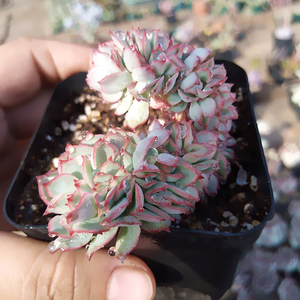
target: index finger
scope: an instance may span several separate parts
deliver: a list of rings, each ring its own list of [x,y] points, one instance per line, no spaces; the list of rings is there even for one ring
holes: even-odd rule
[[[10,108],[18,105],[28,100],[44,86],[52,86],[72,75],[79,72],[86,71],[89,69],[90,61],[92,50],[91,48],[70,44],[66,44],[54,41],[45,41],[33,39],[19,39],[19,40],[5,44],[0,47],[0,108]]]

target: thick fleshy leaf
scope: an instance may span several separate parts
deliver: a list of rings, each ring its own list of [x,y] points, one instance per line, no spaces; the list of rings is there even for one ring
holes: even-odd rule
[[[72,227],[73,224],[83,222],[81,221],[86,221],[93,218],[97,216],[97,208],[93,194],[89,193],[85,193],[75,208],[75,209],[68,213],[66,216],[67,223]]]
[[[135,216],[136,217],[140,220],[143,221],[152,222],[150,223],[155,222],[155,223],[162,222],[162,218],[158,215],[146,209],[147,210],[145,210],[141,212],[136,213]]]
[[[203,113],[204,116],[207,117],[214,117],[216,110],[216,104],[213,98],[207,98],[199,102],[199,104]]]
[[[160,163],[170,167],[176,167],[178,163],[179,158],[174,156],[170,154],[164,153],[162,153],[158,155],[157,160]]]
[[[176,105],[171,107],[170,110],[171,111],[175,113],[179,113],[184,111],[186,108],[187,107],[187,103],[183,101],[180,102],[180,103]]]
[[[190,118],[196,122],[200,122],[202,118],[202,110],[199,104],[198,105],[198,101],[197,101],[190,103],[189,114]]]
[[[44,185],[46,183],[50,181],[58,175],[58,171],[56,170],[52,170],[43,175],[37,176],[37,180],[38,186],[39,195],[46,205],[51,201],[52,197],[49,196]]]
[[[127,69],[131,72],[135,68],[142,66],[142,62],[143,64],[145,62],[145,58],[143,58],[141,54],[136,47],[136,46],[132,45],[134,46],[127,47],[124,49],[123,56],[124,62]]]
[[[178,89],[178,93],[182,100],[187,103],[193,102],[198,100],[199,99],[198,96],[195,96],[191,94],[184,93],[182,90]]]
[[[117,107],[115,111],[115,114],[118,115],[122,115],[126,113],[129,109],[132,104],[133,100],[133,96],[130,94],[126,94],[119,102]]]
[[[101,172],[113,175],[115,175],[121,167],[122,166],[118,163],[113,161],[111,156],[102,166],[100,169]]]
[[[218,145],[217,144],[219,138],[219,134],[215,132],[207,130],[201,130],[203,131],[199,131],[196,135],[196,138],[199,143],[206,143],[214,145]]]
[[[165,98],[165,99],[169,105],[173,106],[176,105],[182,101],[179,95],[177,94],[179,93],[172,93],[168,94]]]
[[[211,80],[212,76],[211,72],[209,68],[197,68],[197,70],[195,70],[195,72],[199,78],[202,82],[209,82]]]
[[[112,221],[112,220],[117,218],[124,212],[127,207],[129,203],[129,201],[127,197],[123,197],[118,203],[114,203],[112,207],[108,212],[101,222],[101,225],[105,226],[109,226]]]
[[[219,188],[219,183],[218,179],[215,175],[211,175],[209,178],[208,184],[207,191],[209,195],[214,196],[216,195]]]
[[[125,119],[129,128],[133,130],[137,127],[143,124],[148,120],[149,114],[149,103],[148,103],[144,101],[138,101],[134,99],[130,108],[127,113],[125,117]]]
[[[106,246],[115,236],[118,230],[118,227],[114,227],[109,230],[101,234],[97,234],[95,238],[90,242],[87,252],[87,255],[89,259],[90,260],[95,252],[100,249]]]
[[[114,147],[110,144],[102,140],[100,140],[95,143],[93,150],[91,163],[94,170],[99,170],[106,161],[111,157],[115,158],[115,151]]]
[[[179,188],[176,186],[170,183],[168,189],[177,195],[184,198],[188,198],[197,201],[199,200],[199,196],[197,191],[196,189],[196,193],[195,194],[195,189],[192,187],[188,187],[184,189]]]
[[[171,225],[169,221],[165,221],[157,223],[152,222],[148,222],[144,221],[142,223],[142,228],[147,231],[151,233],[157,233],[155,232],[165,231],[170,232],[169,227]]]
[[[161,221],[163,221],[172,220],[173,218],[169,215],[164,212],[164,211],[157,207],[153,205],[146,203],[144,204],[145,208],[154,213],[158,215],[161,219]]]
[[[138,67],[133,69],[132,73],[132,77],[133,81],[150,83],[151,82],[155,80],[156,78],[153,68],[149,65],[145,65],[145,66]]]
[[[93,235],[92,233],[80,233],[68,238],[63,238],[59,237],[57,238],[48,245],[48,248],[50,253],[54,253],[59,250],[64,251],[72,250],[80,248],[86,245],[91,239]]]
[[[79,179],[73,175],[67,174],[60,174],[55,177],[51,180],[50,181],[43,184],[45,189],[47,193],[50,197],[54,197],[63,194],[70,194],[74,192],[76,188],[74,183]]]
[[[107,227],[102,226],[101,223],[101,218],[97,217],[84,221],[72,224],[72,229],[74,232],[81,233],[89,233],[98,234],[104,232],[108,230]]]
[[[196,48],[196,49],[192,51],[190,55],[195,55],[200,58],[201,62],[202,62],[210,55],[211,51],[209,49],[203,48]]]
[[[90,69],[87,75],[87,83],[89,87],[97,91],[101,92],[102,91],[102,87],[101,89],[99,82],[100,81],[106,76],[107,76],[107,70],[101,66],[102,67],[97,66]]]
[[[52,199],[48,204],[46,210],[43,215],[46,215],[52,213],[59,214],[63,214],[70,211],[70,209],[68,206],[68,196],[67,194],[64,194],[53,197]]]
[[[166,95],[172,90],[175,85],[177,79],[179,75],[179,72],[176,72],[175,74],[170,77],[166,83],[166,85],[164,91],[164,95]]]
[[[65,173],[70,174],[75,176],[79,179],[82,179],[83,177],[83,169],[82,171],[83,158],[85,157],[81,156],[77,156],[75,157],[70,159],[64,160],[60,160],[58,164],[58,172],[61,174]]]
[[[186,151],[187,153],[182,157],[184,161],[188,162],[193,164],[206,159],[211,159],[214,155],[216,151],[216,147],[206,144],[191,144],[193,145],[189,145],[186,147]]]
[[[148,132],[147,138],[154,138],[156,137],[156,139],[154,139],[152,146],[153,148],[157,148],[163,144],[168,140],[170,133],[170,131],[161,127],[160,129],[150,130],[152,131]]]
[[[128,226],[120,228],[118,234],[115,248],[116,252],[116,256],[123,262],[126,256],[134,249],[138,242],[141,230],[139,225],[131,225],[133,226]]]
[[[184,90],[188,89],[198,84],[199,82],[198,76],[197,76],[195,72],[193,72],[188,75],[188,76],[183,79],[180,85],[180,87],[183,91]]]
[[[120,101],[123,95],[123,91],[118,92],[113,94],[109,94],[105,93],[102,91],[101,90],[101,95],[103,103],[115,103],[119,101],[119,99]]]
[[[184,175],[185,177],[177,181],[176,184],[186,186],[188,186],[192,184],[197,180],[198,180],[200,174],[198,172],[195,168],[193,168],[191,164],[184,161],[183,162],[182,160],[181,165],[177,166],[176,171],[177,172]]]
[[[100,81],[99,82],[101,88],[104,93],[109,94],[115,94],[122,91],[123,90],[129,86],[132,81],[132,77],[128,71],[121,71],[123,72],[114,73],[107,76]]]
[[[58,236],[62,238],[69,238],[70,236],[69,231],[62,225],[61,224],[61,216],[57,216],[59,215],[55,216],[50,220],[48,224],[48,228],[49,236]]]
[[[132,162],[133,160],[133,165],[134,169],[135,169],[139,168],[142,163],[144,162],[145,158],[146,155],[149,149],[157,138],[156,136],[151,136],[153,137],[148,137],[139,142],[133,155]]]

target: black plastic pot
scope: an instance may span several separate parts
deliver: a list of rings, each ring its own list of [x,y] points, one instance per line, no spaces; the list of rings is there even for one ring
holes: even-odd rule
[[[267,203],[265,219],[257,226],[250,230],[238,233],[219,233],[211,231],[171,228],[171,233],[162,232],[155,234],[143,234],[133,254],[142,258],[151,268],[156,278],[158,286],[170,285],[190,288],[211,295],[213,299],[219,299],[231,285],[239,262],[242,257],[258,238],[266,223],[273,216],[274,202],[265,160],[262,149],[251,102],[247,99],[239,102],[238,107],[240,118],[235,123],[238,136],[243,137],[247,147],[243,150],[238,148],[236,152],[240,159],[240,163],[249,173],[257,178],[259,188],[257,192],[253,194],[258,203]],[[85,86],[85,80],[86,74],[81,73],[71,77],[58,86],[53,95],[40,126],[32,141],[31,146],[17,174],[5,201],[5,213],[8,221],[31,237],[43,240],[50,240],[46,225],[18,225],[18,214],[16,208],[18,201],[26,192],[26,187],[34,177],[34,163],[38,163],[45,155],[42,150],[46,147],[50,147],[56,142],[44,136],[52,137],[55,127],[61,119],[61,115],[70,98],[80,94]],[[244,89],[250,98],[247,76],[244,70],[231,62],[221,61],[217,63],[224,63],[228,73],[228,82],[234,83],[237,88]],[[230,200],[232,191],[228,186],[224,185],[220,190],[217,197]]]

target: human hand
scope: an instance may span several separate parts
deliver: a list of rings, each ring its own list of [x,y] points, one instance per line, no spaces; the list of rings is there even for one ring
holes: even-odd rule
[[[88,300],[95,299],[134,300],[153,299],[155,292],[155,280],[152,273],[145,263],[133,256],[128,256],[123,264],[117,259],[108,255],[106,250],[100,250],[95,253],[91,261],[87,259],[84,248],[64,253],[55,253],[51,257],[47,250],[47,243],[31,239],[14,233],[0,232],[1,245],[0,250],[0,299],[6,300],[23,299],[83,299]],[[78,72],[88,71],[92,49],[73,45],[50,41],[29,40],[24,39],[2,45],[0,49],[0,178],[0,230],[10,231],[14,229],[6,222],[2,210],[2,203],[9,185],[18,166],[31,136],[38,124],[52,92],[52,88],[59,82]]]

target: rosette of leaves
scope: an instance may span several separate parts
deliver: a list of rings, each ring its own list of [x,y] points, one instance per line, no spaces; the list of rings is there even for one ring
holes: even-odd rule
[[[136,245],[142,228],[148,232],[169,231],[170,222],[180,218],[180,214],[187,214],[193,211],[201,193],[215,193],[217,188],[217,177],[214,172],[219,169],[218,162],[213,159],[217,150],[216,145],[202,142],[199,133],[194,134],[192,128],[192,121],[172,122],[164,129],[156,119],[150,127],[148,135],[142,140],[136,134],[118,129],[111,129],[107,135],[95,135],[88,133],[83,141],[78,145],[68,144],[64,153],[60,156],[58,168],[38,177],[38,184],[40,196],[47,206],[45,214],[56,213],[47,226],[51,237],[58,236],[49,246],[50,252],[63,251],[79,248],[88,245],[87,253],[90,258],[95,251],[105,246],[116,236],[115,253],[122,261]]]
[[[235,119],[237,115],[235,108],[231,105],[233,101],[230,91],[231,85],[223,83],[227,80],[225,66],[215,64],[214,59],[210,57],[210,50],[203,48],[195,48],[189,44],[175,43],[173,38],[158,30],[153,30],[148,33],[144,30],[134,30],[126,33],[121,31],[111,32],[112,41],[99,45],[93,56],[93,66],[88,73],[87,80],[90,87],[100,92],[103,101],[112,103],[117,115],[124,115],[128,126],[133,129],[146,122],[149,117],[149,109],[164,109],[170,119],[180,113],[188,115],[190,119],[201,124],[210,123],[211,119],[220,119],[221,123],[229,119]]]

